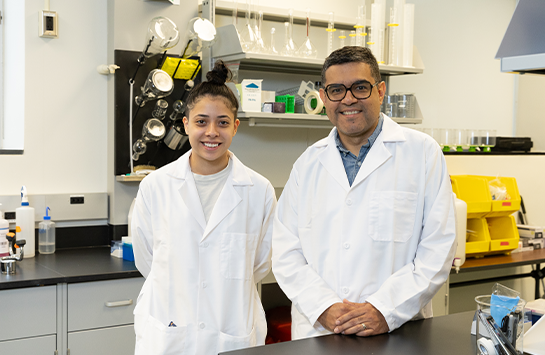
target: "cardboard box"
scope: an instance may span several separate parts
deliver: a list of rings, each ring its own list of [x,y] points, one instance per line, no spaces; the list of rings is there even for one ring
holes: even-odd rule
[[[261,95],[262,79],[257,80],[251,79],[244,79],[241,83],[241,102],[242,110],[246,112],[261,112]]]

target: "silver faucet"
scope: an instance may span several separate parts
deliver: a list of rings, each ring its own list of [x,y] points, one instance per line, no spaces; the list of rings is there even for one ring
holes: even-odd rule
[[[10,256],[5,256],[0,258],[0,262],[2,263],[2,274],[16,274],[16,261],[21,261],[24,257],[24,245],[26,244],[26,240],[22,239],[22,240],[15,241],[15,236],[13,233],[9,233],[6,237],[9,243],[9,248]],[[20,248],[20,254],[16,256],[16,248]]]

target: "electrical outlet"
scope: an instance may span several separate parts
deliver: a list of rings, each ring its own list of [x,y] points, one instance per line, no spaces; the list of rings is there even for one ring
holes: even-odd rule
[[[4,219],[9,220],[15,220],[16,218],[16,212],[5,212],[4,215]]]
[[[53,38],[58,38],[58,17],[56,11],[40,11],[39,35],[40,37]]]
[[[84,204],[84,195],[79,195],[81,196],[70,196],[70,204]]]

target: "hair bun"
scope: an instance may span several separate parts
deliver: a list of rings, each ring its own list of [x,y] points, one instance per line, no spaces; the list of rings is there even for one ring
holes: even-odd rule
[[[208,72],[206,76],[208,81],[215,84],[221,85],[225,84],[227,80],[231,78],[231,73],[229,69],[227,68],[222,60],[218,60],[215,64],[213,69],[212,70]]]

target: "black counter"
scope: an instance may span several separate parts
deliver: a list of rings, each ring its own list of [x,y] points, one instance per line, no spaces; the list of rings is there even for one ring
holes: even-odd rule
[[[16,275],[8,275],[0,274],[0,290],[25,287],[52,285],[59,283],[71,283],[137,277],[141,276],[133,262],[110,256],[110,247],[95,247],[93,248],[83,248],[59,250],[52,254],[46,255],[37,253],[34,258],[24,259],[16,264]]]
[[[476,353],[475,337],[470,334],[471,325],[474,311],[409,322],[390,333],[371,337],[363,338],[354,336],[330,335],[256,347],[221,354],[238,355],[282,355],[287,354],[310,355],[334,354],[353,355],[444,355],[472,355]]]

